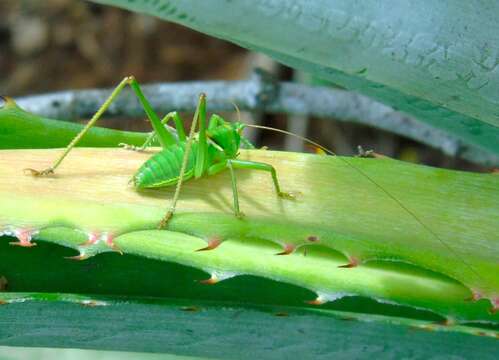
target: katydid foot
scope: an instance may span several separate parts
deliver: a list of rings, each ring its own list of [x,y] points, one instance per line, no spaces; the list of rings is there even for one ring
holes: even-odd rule
[[[124,143],[119,143],[118,146],[123,148],[125,150],[129,150],[133,151],[142,152],[146,150],[149,146],[155,135],[154,131],[150,133],[149,134],[145,142],[141,146],[137,146]]]
[[[291,200],[296,200],[297,196],[297,193],[293,192],[280,192],[279,191],[278,196],[284,199]]]
[[[158,226],[158,230],[165,229],[169,221],[172,217],[173,215],[173,211],[169,210],[161,220]]]
[[[23,169],[24,174],[27,175],[31,175],[35,177],[40,177],[54,174],[54,168],[51,167],[46,169],[40,171],[40,170],[33,169],[31,168],[27,168]]]
[[[125,150],[128,150],[138,152],[142,152],[146,150],[147,148],[147,146],[137,146],[124,143],[120,143],[117,145]]]

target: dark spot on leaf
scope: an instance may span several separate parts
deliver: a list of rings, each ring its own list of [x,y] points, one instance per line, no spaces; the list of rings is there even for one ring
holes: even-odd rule
[[[8,283],[7,279],[3,276],[1,277],[0,278],[0,291],[5,291],[7,289]]]
[[[190,312],[195,312],[199,311],[199,308],[198,308],[194,306],[185,306],[180,308],[181,311]]]
[[[288,317],[289,315],[289,313],[285,312],[278,312],[274,314],[277,317]]]
[[[352,321],[356,320],[356,318],[348,316],[342,316],[344,317],[340,317],[339,320],[344,321]]]

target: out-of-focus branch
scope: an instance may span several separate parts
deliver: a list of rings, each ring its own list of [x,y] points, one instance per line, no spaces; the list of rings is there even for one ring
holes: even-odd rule
[[[152,84],[143,86],[144,93],[156,111],[164,113],[174,110],[183,111],[194,111],[197,104],[197,96],[202,92],[206,93],[209,99],[209,109],[216,112],[234,110],[234,103],[243,111],[259,111],[271,113],[281,113],[328,118],[371,126],[413,139],[440,150],[450,156],[458,156],[478,164],[489,166],[499,166],[499,157],[467,143],[438,129],[362,95],[348,91],[321,86],[312,86],[287,82],[278,82],[263,71],[256,70],[249,80],[235,81],[206,81]],[[90,90],[75,90],[23,97],[15,100],[21,107],[36,114],[52,118],[74,119],[90,117],[110,93],[110,89],[92,89]],[[143,116],[143,110],[134,95],[128,90],[110,106],[108,116],[134,117]]]

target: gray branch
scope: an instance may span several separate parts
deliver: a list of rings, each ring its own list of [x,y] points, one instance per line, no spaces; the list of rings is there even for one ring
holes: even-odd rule
[[[202,92],[207,94],[209,101],[209,110],[217,112],[234,110],[233,102],[243,111],[275,113],[281,113],[328,118],[371,126],[410,138],[440,150],[450,156],[458,156],[478,164],[489,166],[498,166],[499,158],[495,155],[469,144],[430,125],[357,93],[327,87],[306,85],[288,82],[276,82],[271,76],[257,69],[250,79],[241,81],[212,81],[151,84],[143,86],[143,91],[155,110],[163,114],[173,110],[184,111],[195,111],[198,95]],[[110,89],[94,89],[88,90],[65,91],[41,95],[26,96],[16,100],[21,107],[38,115],[51,118],[74,119],[91,117],[110,93]],[[116,117],[136,117],[143,116],[143,110],[132,92],[127,89],[109,108],[108,115]]]

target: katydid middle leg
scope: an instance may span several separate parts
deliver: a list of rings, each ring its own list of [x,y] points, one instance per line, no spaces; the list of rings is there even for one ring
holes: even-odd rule
[[[295,199],[295,195],[291,193],[282,191],[277,177],[277,173],[275,169],[272,165],[266,163],[235,159],[231,159],[227,161],[234,167],[232,168],[249,169],[256,170],[265,171],[269,172],[272,178],[275,189],[278,196],[283,198],[290,199]]]
[[[184,126],[183,121],[177,111],[174,111],[167,114],[161,121],[163,125],[167,126],[169,121],[172,120],[174,121],[175,127],[177,134],[178,140],[182,142],[186,140],[185,130]],[[146,150],[149,146],[152,141],[156,138],[156,134],[154,130],[150,132],[144,143],[140,146],[131,145],[124,143],[120,143],[117,145],[127,150],[137,151],[140,152]]]
[[[296,196],[291,193],[285,192],[281,190],[276,171],[272,165],[264,163],[251,161],[233,159],[229,159],[224,162],[218,163],[211,166],[208,170],[208,175],[213,175],[227,168],[230,170],[233,195],[234,212],[236,217],[241,218],[245,215],[240,210],[237,186],[237,182],[234,169],[238,168],[265,171],[270,173],[272,178],[275,190],[278,196],[284,198],[294,200]]]
[[[55,170],[62,162],[72,149],[99,119],[127,85],[130,86],[139,100],[157,135],[160,143],[163,148],[177,143],[177,141],[173,135],[162,125],[159,118],[148,101],[145,97],[137,81],[132,75],[124,78],[112,92],[111,94],[97,111],[87,124],[73,140],[69,144],[64,151],[54,162],[49,168],[40,171],[33,169],[24,169],[35,176],[41,176],[53,174]]]

